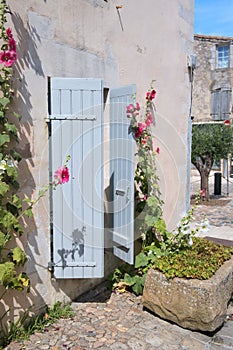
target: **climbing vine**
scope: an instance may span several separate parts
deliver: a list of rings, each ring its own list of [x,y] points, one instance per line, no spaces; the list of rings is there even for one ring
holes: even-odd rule
[[[24,287],[29,288],[29,280],[25,273],[17,269],[24,264],[26,260],[26,256],[22,249],[16,243],[15,238],[23,233],[23,228],[20,222],[19,217],[22,210],[22,201],[16,192],[19,188],[17,167],[21,157],[13,145],[18,143],[17,127],[16,124],[19,117],[18,113],[13,113],[9,111],[11,101],[14,95],[14,91],[12,87],[13,69],[15,63],[17,59],[16,43],[13,36],[11,29],[6,27],[7,18],[6,17],[9,10],[5,0],[1,0],[0,9],[0,39],[1,43],[0,60],[1,67],[0,68],[0,284],[7,288],[22,290]]]
[[[54,173],[54,181],[41,188],[36,199],[26,198],[28,197],[20,198],[17,194],[19,189],[18,176],[18,165],[21,160],[21,156],[18,152],[15,146],[19,142],[17,125],[21,117],[16,113],[11,111],[10,107],[14,94],[12,83],[14,71],[14,65],[17,59],[16,41],[13,36],[11,28],[6,28],[7,19],[6,17],[9,11],[6,0],[1,0],[0,5],[0,40],[1,44],[0,55],[0,285],[4,287],[3,296],[7,289],[14,289],[21,290],[25,289],[29,292],[30,284],[29,279],[25,272],[22,272],[22,267],[25,263],[27,258],[22,248],[19,246],[17,238],[23,234],[24,229],[22,225],[22,220],[25,216],[32,217],[32,208],[48,190],[69,181],[69,173],[67,165],[70,158],[68,155],[64,164]]]
[[[155,109],[153,101],[156,95],[156,92],[153,88],[153,82],[146,94],[146,101],[144,109],[142,109],[138,102],[127,106],[127,117],[130,118],[130,130],[137,144],[137,165],[135,173],[136,190],[135,192],[136,208],[138,214],[144,211],[145,217],[139,228],[140,233],[144,246],[150,244],[154,241],[155,227],[156,224],[162,215],[162,207],[163,203],[160,197],[160,193],[156,168],[156,156],[161,152],[158,146],[154,152],[153,147],[153,140],[151,127],[154,123],[155,113],[154,114]]]

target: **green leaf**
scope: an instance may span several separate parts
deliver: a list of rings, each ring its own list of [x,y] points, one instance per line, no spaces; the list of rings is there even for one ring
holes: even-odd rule
[[[147,265],[148,263],[148,258],[145,254],[141,252],[141,253],[138,254],[135,259],[135,268],[143,267]]]
[[[124,279],[124,283],[129,286],[132,286],[135,282],[134,277],[130,276],[129,274],[125,273]]]
[[[0,137],[0,147],[4,145],[5,143],[9,143],[10,142],[10,138],[9,135],[5,134],[1,134]]]
[[[154,227],[158,232],[162,234],[166,234],[167,233],[166,224],[164,220],[165,219],[160,218],[158,219],[157,219],[154,225]]]
[[[26,273],[22,272],[18,277],[18,279],[23,287],[27,287],[27,292],[31,291],[30,290],[30,280],[27,275]]]
[[[13,261],[18,265],[24,265],[27,259],[27,258],[23,250],[19,247],[15,247],[13,250]]]
[[[33,217],[33,213],[31,208],[29,208],[25,210],[24,213],[26,215],[30,218]]]
[[[10,237],[9,235],[5,235],[4,233],[0,231],[0,248],[4,247],[8,241],[9,241]]]
[[[14,125],[16,124],[9,123],[5,123],[5,125],[4,125],[7,131],[15,135],[17,134],[17,130],[18,131],[16,126]]]
[[[145,218],[145,223],[148,227],[152,227],[154,226],[156,221],[157,221],[157,218],[152,215],[147,214]]]
[[[18,195],[14,194],[12,197],[12,203],[19,209],[23,208],[22,207],[22,201],[20,197]]]
[[[5,72],[12,74],[13,72],[13,68],[12,67],[8,67],[4,66],[3,68]]]
[[[22,158],[22,157],[17,151],[13,150],[11,150],[10,153],[12,155],[13,159],[19,162]]]
[[[2,97],[1,99],[0,97],[0,103],[5,109],[6,107],[10,102],[10,99],[6,97]]]
[[[19,184],[15,179],[11,179],[9,180],[12,185],[14,188],[14,189],[18,190],[19,188]]]
[[[13,178],[14,180],[18,177],[18,173],[16,168],[14,167],[16,166],[11,165],[7,165],[6,167],[6,171],[8,176]]]
[[[5,262],[7,263],[0,264],[0,284],[5,286],[9,286],[13,281],[16,275],[15,266],[13,262]]]
[[[0,181],[0,196],[4,196],[7,192],[9,189],[9,185],[2,181]]]
[[[0,222],[5,228],[7,232],[8,233],[9,233],[13,230],[14,230],[20,234],[23,232],[22,226],[19,223],[17,218],[11,213],[5,210],[2,210],[0,213]]]
[[[136,295],[142,294],[143,288],[142,282],[142,278],[136,275],[137,276],[133,276],[135,277],[135,283],[132,287],[133,292],[134,291]]]
[[[13,112],[13,114],[16,118],[21,119],[21,115],[15,112]]]

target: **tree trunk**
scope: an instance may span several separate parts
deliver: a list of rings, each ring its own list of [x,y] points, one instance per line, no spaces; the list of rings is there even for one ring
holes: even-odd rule
[[[205,200],[209,201],[209,172],[206,171],[206,169],[201,169],[200,174],[201,180],[200,187],[202,195],[202,200],[203,200],[207,199]]]
[[[213,164],[213,160],[209,154],[205,154],[205,157],[200,157],[193,163],[196,167],[200,174],[201,180],[201,182],[200,187],[202,200],[206,200],[209,201],[209,175]]]

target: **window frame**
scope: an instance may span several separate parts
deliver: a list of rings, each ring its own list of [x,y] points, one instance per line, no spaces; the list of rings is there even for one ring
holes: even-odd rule
[[[224,43],[217,45],[216,49],[217,53],[217,69],[225,69],[229,68],[230,64],[230,44],[228,43]],[[228,53],[226,56],[226,52],[222,49],[227,48]],[[227,59],[227,64],[225,63],[224,65],[224,63]],[[222,53],[222,55],[219,54]],[[221,56],[221,60],[220,58]]]

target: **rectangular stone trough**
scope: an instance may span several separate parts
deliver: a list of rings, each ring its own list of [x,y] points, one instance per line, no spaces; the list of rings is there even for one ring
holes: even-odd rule
[[[223,323],[226,317],[228,305],[233,293],[233,258],[225,262],[211,278],[207,280],[187,279],[179,278],[169,279],[162,273],[156,270],[150,269],[147,274],[142,299],[144,307],[152,311],[163,319],[171,321],[184,328],[208,332],[212,332],[219,328]]]

